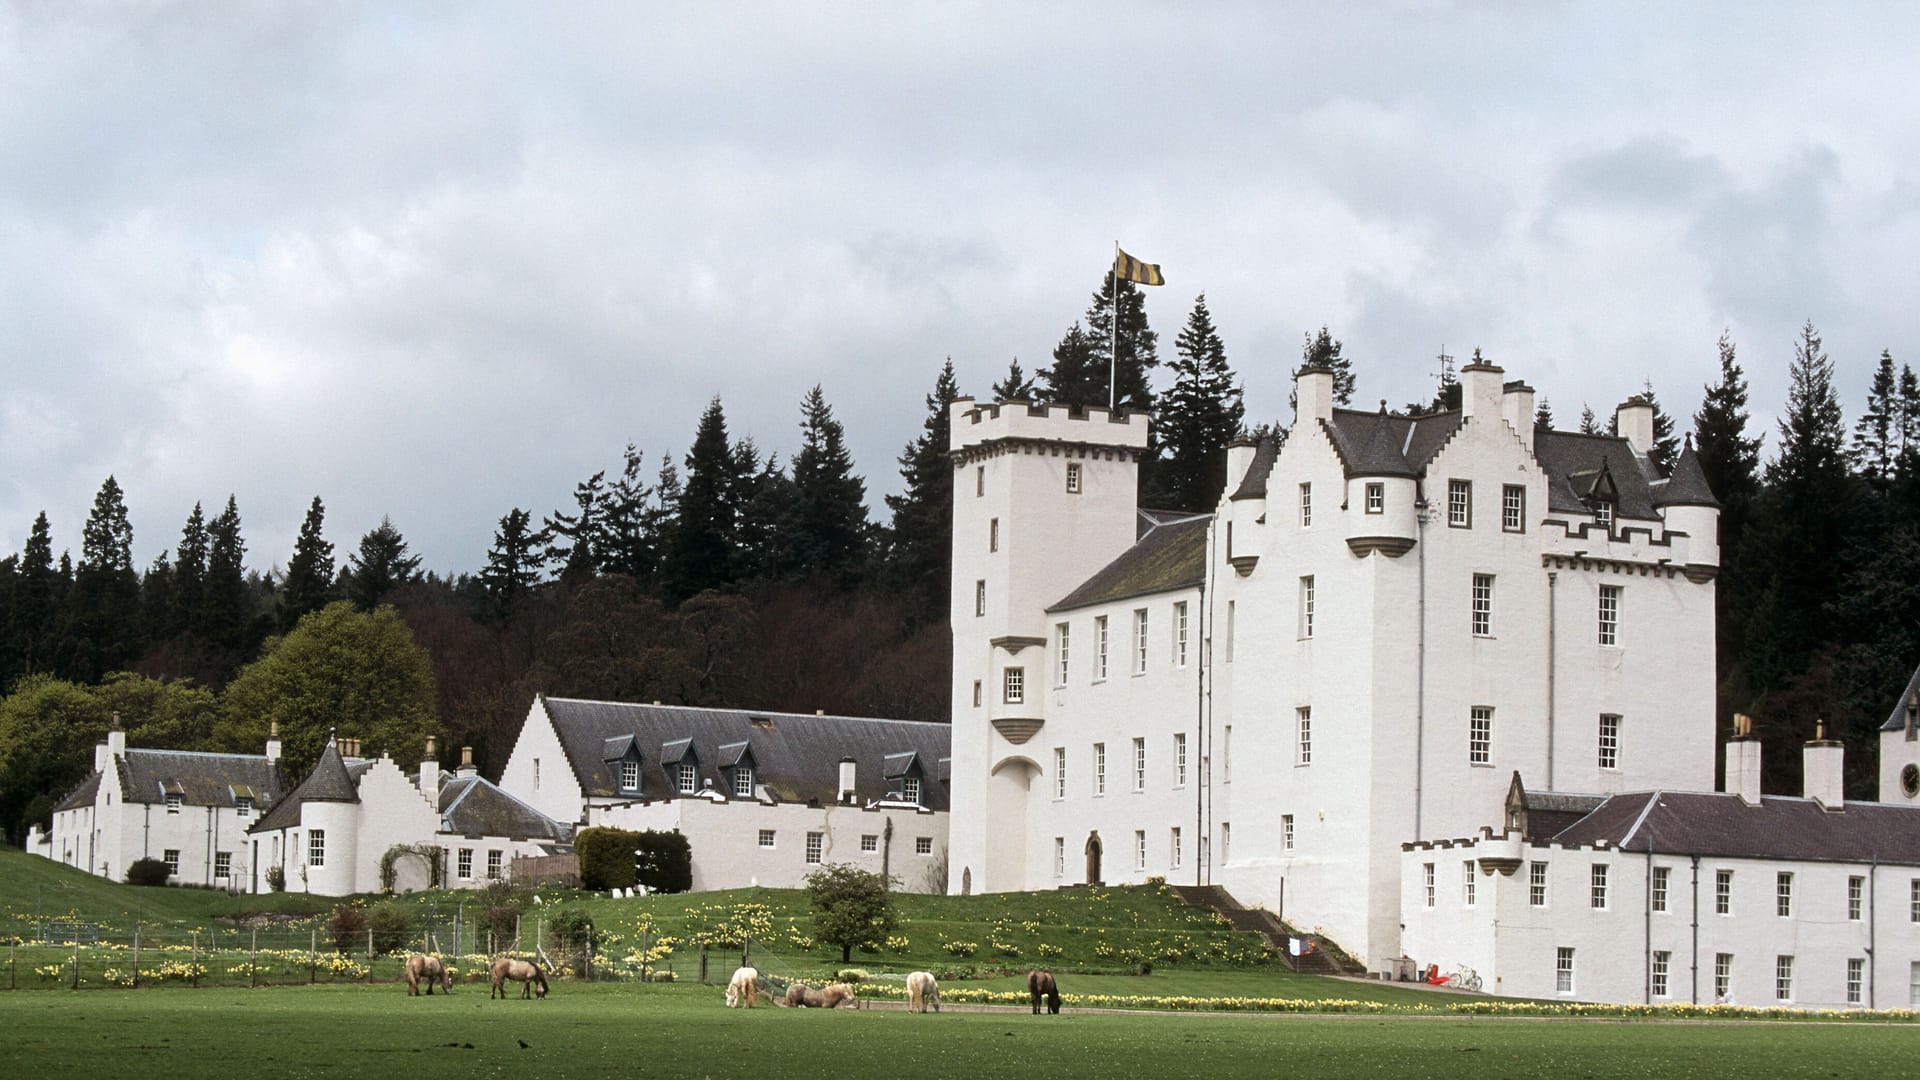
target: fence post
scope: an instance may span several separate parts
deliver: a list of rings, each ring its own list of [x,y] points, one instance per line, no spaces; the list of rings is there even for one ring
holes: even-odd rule
[[[197,989],[199,976],[198,971],[199,967],[198,960],[198,932],[197,927],[193,933],[190,974],[191,985]]]
[[[80,947],[78,939],[79,934],[76,930],[74,934],[75,939],[74,944],[72,989],[79,989],[80,969]]]
[[[257,988],[257,945],[258,929],[257,924],[252,930],[250,948],[250,959],[249,970],[250,988]]]
[[[593,948],[593,927],[589,925],[586,942],[586,954],[583,961],[584,977],[591,982],[592,976]]]
[[[703,985],[708,984],[708,944],[703,941],[700,946],[698,962],[698,981]]]
[[[641,930],[642,940],[640,952],[641,958],[641,981],[644,983],[648,981],[648,957],[650,949],[650,927]]]
[[[9,945],[9,990],[17,990],[17,944],[10,940]]]
[[[134,934],[133,951],[133,987],[138,988],[139,983],[140,961],[141,944],[139,927],[136,923]]]
[[[454,939],[453,955],[456,960],[461,956],[461,938],[463,925],[464,900],[457,905],[454,923]]]
[[[310,984],[317,982],[317,928],[312,928],[310,932]]]
[[[740,966],[744,967],[751,966],[749,962],[750,951],[752,942],[750,935],[743,935],[743,941]]]

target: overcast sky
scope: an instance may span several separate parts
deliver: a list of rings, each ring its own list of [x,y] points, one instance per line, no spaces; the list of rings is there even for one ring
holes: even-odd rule
[[[1546,396],[1563,428],[1651,384],[1684,427],[1716,369],[1714,340],[1732,331],[1770,449],[1796,330],[1810,317],[1825,335],[1851,425],[1879,351],[1920,364],[1919,16],[1911,5],[1094,4],[679,4],[11,3],[0,14],[0,551],[18,551],[38,511],[77,558],[87,507],[109,473],[127,490],[141,568],[172,546],[191,507],[237,497],[253,568],[284,565],[310,498],[321,496],[339,556],[388,514],[432,570],[477,570],[503,513],[569,506],[573,485],[639,444],[650,475],[665,451],[684,458],[699,411],[718,394],[733,431],[785,456],[798,445],[798,402],[818,382],[843,423],[879,516],[942,359],[952,356],[965,392],[983,394],[1016,355],[1032,371],[1084,310],[1118,243],[1165,270],[1147,305],[1164,353],[1203,290],[1257,419],[1284,422],[1304,332],[1326,323],[1357,364],[1359,405],[1430,397],[1436,353],[1485,354]]]

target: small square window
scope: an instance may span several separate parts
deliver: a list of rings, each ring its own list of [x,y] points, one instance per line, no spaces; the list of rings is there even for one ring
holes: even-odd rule
[[[232,854],[228,851],[218,851],[215,856],[214,877],[218,880],[231,878],[231,862]]]
[[[771,829],[758,829],[758,847],[765,849],[771,849],[775,847],[775,830]]]
[[[1066,465],[1065,486],[1067,493],[1076,494],[1082,492],[1082,472],[1080,463],[1071,462]]]
[[[1505,485],[1503,489],[1502,506],[1502,526],[1504,531],[1518,533],[1525,531],[1525,504],[1526,488],[1521,485]]]
[[[180,871],[180,849],[164,849],[164,860],[169,877],[179,876]]]
[[[254,807],[254,800],[248,796],[238,796],[235,801],[236,815],[241,818],[251,817]]]
[[[915,838],[915,855],[928,856],[932,854],[932,838],[927,836],[920,836]]]
[[[819,832],[807,832],[805,841],[804,860],[807,865],[817,865],[821,863],[823,858],[823,834]]]
[[[862,834],[860,841],[860,850],[864,853],[873,853],[878,851],[878,845],[879,839],[877,834]]]
[[[1448,483],[1448,500],[1447,509],[1449,526],[1457,528],[1471,528],[1471,480],[1450,479]]]
[[[1004,670],[1004,703],[1009,704],[1024,704],[1024,669],[1020,667],[1009,667]]]
[[[1384,483],[1370,482],[1365,485],[1364,494],[1364,500],[1365,514],[1380,514],[1384,512]]]
[[[175,793],[167,793],[164,798],[166,814],[177,814],[181,813],[183,802],[182,795]]]

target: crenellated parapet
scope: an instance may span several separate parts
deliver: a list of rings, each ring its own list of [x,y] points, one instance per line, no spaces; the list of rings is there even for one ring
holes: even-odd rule
[[[1051,453],[1076,452],[1081,456],[1135,460],[1147,448],[1149,418],[1142,413],[1091,406],[1079,411],[1065,405],[1032,403],[1021,401],[978,403],[970,398],[959,398],[950,407],[950,447],[957,465],[1005,453]]]

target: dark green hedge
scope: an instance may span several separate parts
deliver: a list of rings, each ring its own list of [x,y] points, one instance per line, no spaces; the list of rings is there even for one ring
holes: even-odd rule
[[[684,892],[691,888],[691,862],[690,847],[685,836],[677,832],[652,830],[640,832],[602,827],[581,830],[574,840],[583,888],[595,890],[627,889],[643,883],[649,891]]]

